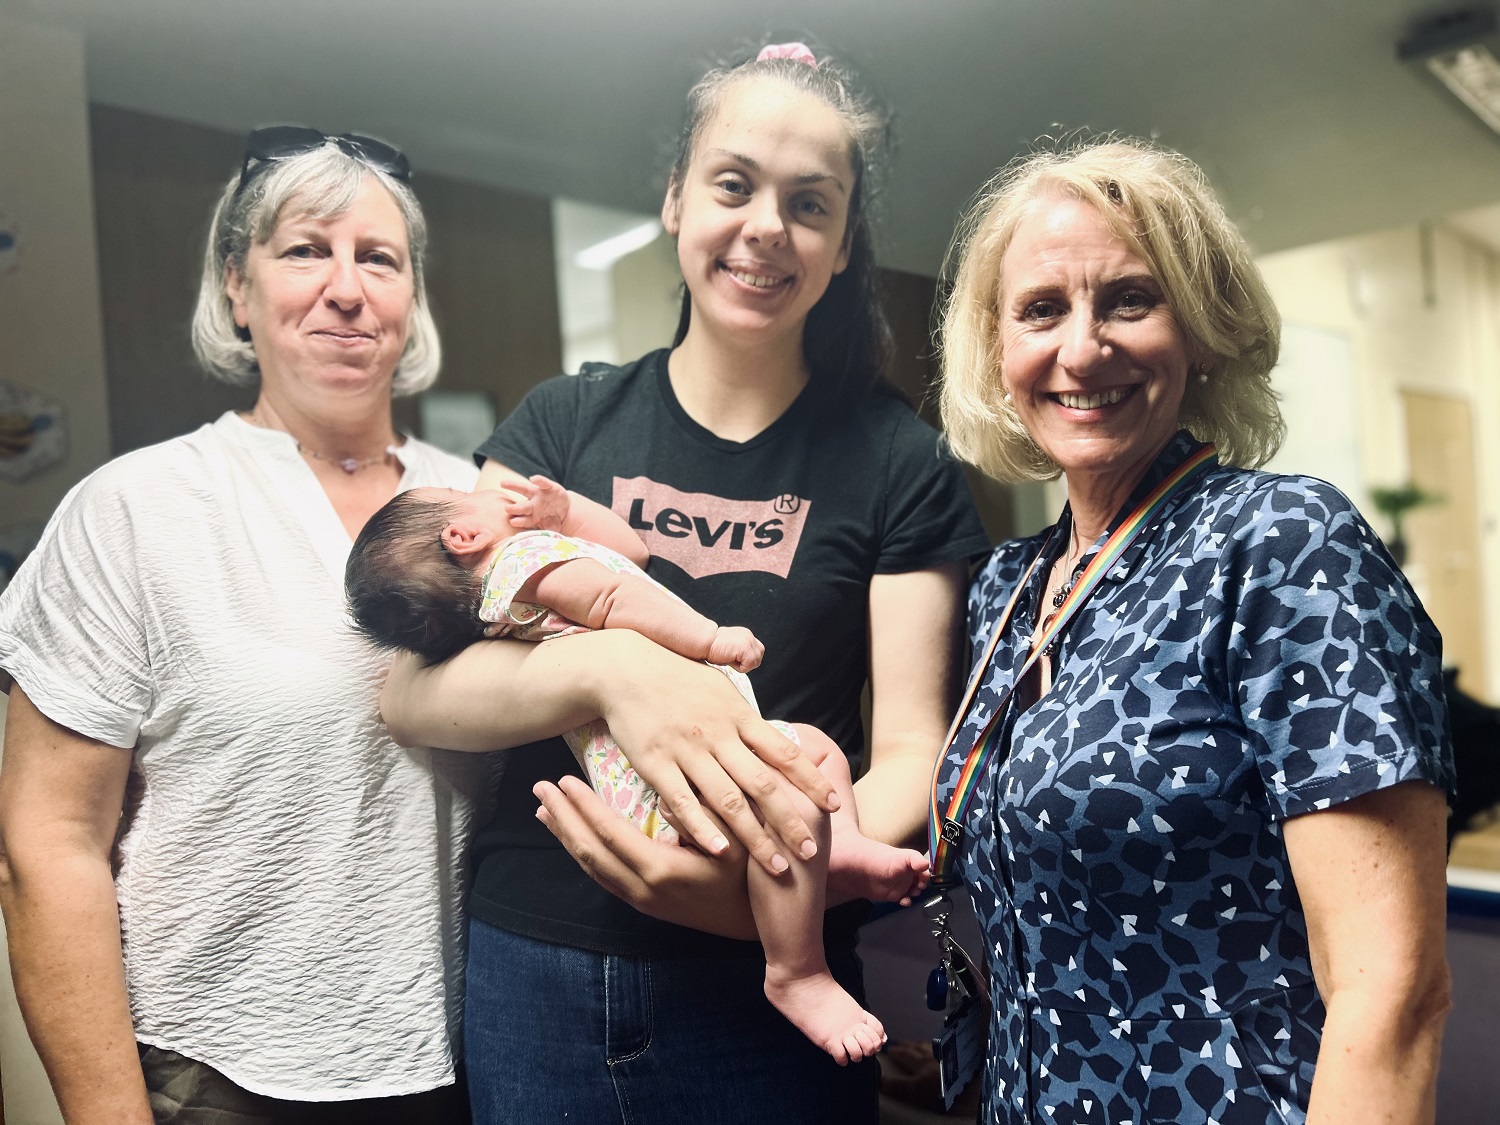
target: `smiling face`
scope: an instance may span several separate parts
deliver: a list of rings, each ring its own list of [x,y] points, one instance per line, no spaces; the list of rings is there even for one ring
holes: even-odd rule
[[[784,335],[800,336],[808,313],[848,262],[847,227],[849,197],[854,185],[847,131],[835,112],[820,100],[771,77],[738,81],[724,92],[722,102],[698,135],[682,183],[673,185],[663,209],[663,225],[677,240],[679,263],[692,300],[693,328],[758,343]]]
[[[388,392],[393,373],[405,349],[415,290],[406,226],[398,206],[387,190],[372,178],[365,178],[350,208],[338,215],[318,219],[297,213],[294,201],[268,241],[251,245],[242,272],[229,267],[225,282],[236,324],[250,332],[261,374],[263,391],[311,405],[322,393]]]
[[[1070,488],[1083,477],[1116,479],[1133,485],[1176,432],[1189,364],[1188,345],[1149,267],[1092,206],[1072,198],[1043,196],[1019,224],[1003,258],[997,307],[1002,381],[1015,411],[1034,440],[1069,476]]]

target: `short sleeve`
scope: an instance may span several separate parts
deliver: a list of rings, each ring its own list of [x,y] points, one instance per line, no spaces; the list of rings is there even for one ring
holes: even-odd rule
[[[576,541],[548,530],[534,529],[513,535],[502,546],[485,575],[479,618],[488,623],[530,624],[546,612],[538,613],[536,607],[515,601],[528,581],[543,570],[553,565],[586,556]],[[527,609],[519,614],[512,612],[513,605],[527,605]]]
[[[565,478],[579,411],[579,399],[584,375],[555,377],[536,386],[475,452],[475,461],[482,467],[485,459],[493,459],[516,472],[528,475],[542,474],[561,481]]]
[[[88,737],[122,748],[134,747],[154,693],[138,572],[135,535],[128,502],[108,465],[73,489],[58,508],[37,546],[0,597],[0,666],[10,673],[40,711],[54,721]]]
[[[909,411],[904,410],[894,429],[888,465],[885,515],[875,572],[881,574],[906,573],[961,559],[966,560],[987,552],[991,546],[980,522],[964,474],[939,434]]]
[[[1442,677],[1440,637],[1405,579],[1362,517],[1334,487],[1304,478],[1278,478],[1274,486],[1253,496],[1237,523],[1221,569],[1233,616],[1226,665],[1244,723],[1254,746],[1272,816],[1283,818],[1322,809],[1407,780],[1424,779],[1452,794],[1453,772]]]

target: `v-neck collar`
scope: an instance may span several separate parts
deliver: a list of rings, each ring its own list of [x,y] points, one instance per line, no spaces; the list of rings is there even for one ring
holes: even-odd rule
[[[336,582],[342,586],[348,557],[353,541],[316,475],[298,450],[296,439],[286,432],[253,425],[232,410],[222,415],[216,425],[227,440],[251,453],[268,479],[277,498],[292,513],[307,535],[310,544]],[[413,486],[411,438],[395,455],[403,468],[397,494]]]
[[[671,384],[668,368],[669,350],[664,349],[647,357],[644,362],[651,366],[649,374],[654,378],[665,407],[678,426],[692,439],[715,450],[730,453],[742,453],[756,449],[774,440],[794,424],[796,419],[811,409],[818,396],[818,380],[814,375],[779,416],[752,438],[742,442],[722,438],[693,419],[682,406]]]

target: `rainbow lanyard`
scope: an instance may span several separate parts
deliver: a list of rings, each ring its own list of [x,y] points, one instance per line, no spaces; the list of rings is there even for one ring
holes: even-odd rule
[[[947,736],[933,776],[930,805],[929,832],[934,888],[954,885],[952,869],[957,847],[963,836],[963,822],[977,788],[977,781],[1001,738],[1002,720],[1017,687],[1074,616],[1112,566],[1147,528],[1172,498],[1217,464],[1216,448],[1210,443],[1197,450],[1162,481],[1117,528],[1080,576],[1056,613],[1049,619],[1035,641],[1030,656],[1003,695],[963,765],[945,814],[940,809],[938,778],[987,667],[1014,611],[1017,601],[1048,549],[1045,544],[1012,594],[981,659],[977,664]]]

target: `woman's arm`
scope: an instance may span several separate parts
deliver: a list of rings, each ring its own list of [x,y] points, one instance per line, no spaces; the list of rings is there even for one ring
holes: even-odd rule
[[[896,846],[911,846],[925,832],[932,775],[956,700],[962,636],[963,600],[966,570],[962,562],[912,572],[874,576],[869,587],[869,611],[872,714],[870,768],[854,787],[862,831],[868,836]]]
[[[400,654],[393,663],[381,700],[381,713],[397,742],[472,751],[507,748],[550,737],[602,716],[639,773],[655,788],[671,821],[712,855],[729,849],[724,830],[702,807],[706,804],[769,872],[776,873],[787,864],[777,846],[793,847],[800,855],[813,846],[811,833],[772,771],[778,770],[824,809],[838,806],[832,787],[798,749],[753,712],[723,674],[708,666],[680,657],[628,630],[603,630],[532,644],[513,641],[481,641],[441,665],[423,668],[416,658]]]
[[[730,938],[755,940],[758,932],[750,909],[746,877],[745,851],[737,845],[713,858],[689,848],[666,846],[652,840],[610,808],[590,787],[577,778],[565,777],[558,786],[542,782],[534,790],[542,806],[536,816],[560,841],[594,881],[639,911],[668,922]]]
[[[1283,837],[1307,920],[1314,975],[1327,1012],[1309,1105],[1308,1125],[1415,1125],[1434,1121],[1436,1077],[1443,1025],[1450,1005],[1450,984],[1445,952],[1445,800],[1438,788],[1424,782],[1408,782],[1350,800],[1333,808],[1286,820]]]
[[[0,903],[3,907],[16,992],[29,1033],[41,1057],[64,1116],[71,1125],[150,1125],[152,1118],[138,1056],[125,987],[118,911],[108,857],[120,819],[131,752],[90,739],[55,723],[39,712],[18,686],[11,687],[0,781]]]
[[[921,571],[873,578],[870,593],[871,664],[874,707],[871,769],[855,786],[862,831],[875,838],[900,845],[919,836],[924,827],[931,776],[946,729],[956,680],[964,564],[956,563]],[[742,875],[732,862],[656,845],[612,813],[588,787],[569,780],[561,787],[539,784],[540,818],[596,881],[641,912],[676,924],[733,937],[754,936]],[[831,887],[830,905],[844,897]]]

